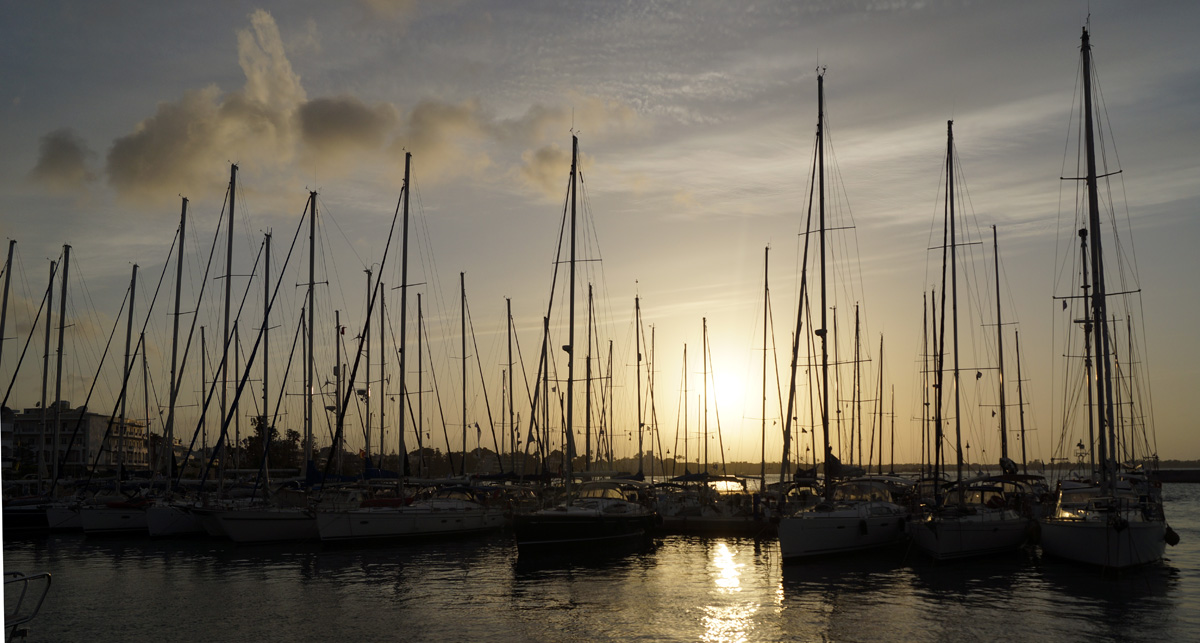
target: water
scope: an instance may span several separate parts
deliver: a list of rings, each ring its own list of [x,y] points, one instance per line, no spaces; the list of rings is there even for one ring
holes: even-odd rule
[[[519,556],[509,536],[332,551],[318,546],[240,546],[218,541],[97,540],[75,535],[5,540],[3,558],[5,570],[51,571],[55,582],[41,614],[30,625],[29,641],[317,641],[321,640],[486,641],[958,641],[963,640],[1150,641],[1194,639],[1200,631],[1200,485],[1174,484],[1164,488],[1169,522],[1182,538],[1163,564],[1107,578],[1096,570],[1022,554],[986,561],[936,565],[915,554],[886,553],[783,566],[775,541],[667,537],[651,549],[581,561]]]

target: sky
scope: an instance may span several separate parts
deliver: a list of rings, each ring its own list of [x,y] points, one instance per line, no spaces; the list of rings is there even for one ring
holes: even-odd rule
[[[1200,459],[1191,404],[1200,376],[1200,345],[1190,328],[1200,315],[1200,259],[1190,243],[1200,238],[1196,111],[1200,82],[1199,6],[1189,2],[594,2],[229,2],[190,5],[130,2],[3,2],[0,79],[0,236],[19,241],[0,377],[8,385],[45,287],[50,262],[71,245],[63,398],[80,405],[96,372],[102,373],[90,408],[111,410],[120,387],[123,325],[106,360],[99,357],[118,320],[133,264],[139,265],[135,322],[141,326],[179,225],[181,196],[189,198],[181,325],[206,325],[210,371],[220,359],[224,237],[201,297],[205,266],[223,210],[231,163],[239,165],[231,298],[245,301],[239,340],[249,354],[262,320],[261,268],[254,267],[264,232],[273,232],[272,280],[277,278],[312,191],[319,192],[318,374],[332,379],[334,310],[339,311],[350,351],[364,321],[368,269],[383,280],[391,336],[399,333],[400,240],[387,244],[403,180],[405,152],[412,153],[409,359],[419,291],[427,326],[421,421],[432,446],[461,445],[464,353],[470,448],[503,421],[500,371],[507,368],[506,300],[510,298],[524,379],[534,379],[556,262],[573,133],[579,136],[583,172],[579,320],[586,315],[586,283],[596,289],[596,368],[608,373],[607,340],[613,340],[613,413],[618,456],[636,452],[635,296],[646,334],[653,328],[654,409],[662,448],[695,461],[707,407],[710,460],[777,460],[781,449],[778,380],[786,391],[817,109],[817,69],[824,69],[827,132],[838,183],[830,194],[846,227],[835,238],[840,363],[853,362],[853,307],[859,304],[864,414],[874,408],[881,368],[889,414],[894,386],[896,461],[920,459],[923,294],[940,285],[939,218],[948,119],[954,132],[977,247],[970,247],[973,312],[964,312],[964,368],[981,375],[965,387],[964,431],[974,462],[999,457],[994,390],[991,225],[998,226],[1005,330],[1020,332],[1028,458],[1074,457],[1060,429],[1070,407],[1070,351],[1056,336],[1073,235],[1075,144],[1080,29],[1088,22],[1111,135],[1105,140],[1125,245],[1137,269],[1139,351],[1160,458]],[[298,428],[299,361],[287,366],[307,280],[307,228],[288,265],[270,325],[271,398],[286,400],[280,426]],[[133,385],[159,431],[168,394],[174,256],[147,325],[147,373]],[[8,405],[28,409],[40,399],[43,324],[39,325]],[[765,445],[762,430],[764,248],[770,246],[771,344]],[[197,425],[198,358],[191,358],[179,414],[185,442]],[[564,274],[554,304],[555,377],[565,381]],[[396,345],[391,345],[386,376],[372,375],[374,403],[396,393]],[[473,334],[461,349],[460,272]],[[394,446],[397,406],[384,408],[385,444]],[[518,377],[516,411],[529,422],[527,387]],[[641,372],[643,404],[649,404],[649,339]],[[1015,415],[1015,365],[1008,362],[1008,404]],[[362,444],[361,404],[348,440]],[[418,391],[417,367],[409,366],[408,388]],[[262,395],[257,372],[245,397]],[[705,324],[711,359],[701,363]],[[840,366],[846,392],[854,370]]]

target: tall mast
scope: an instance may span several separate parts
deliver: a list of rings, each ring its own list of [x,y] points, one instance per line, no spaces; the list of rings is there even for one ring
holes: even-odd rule
[[[384,440],[385,426],[385,410],[387,405],[386,388],[387,377],[386,372],[386,357],[387,353],[385,333],[386,327],[385,285],[380,280],[379,287],[379,296],[380,300],[379,315],[380,359],[379,396],[380,400],[379,411],[379,463],[378,468],[382,469],[385,450]],[[402,452],[399,466],[403,466]],[[403,409],[403,397],[401,397],[401,409]]]
[[[423,408],[424,393],[423,388],[423,318],[422,297],[421,293],[417,293],[417,303],[418,323],[417,327],[418,353],[418,411],[417,415],[418,423],[416,427],[418,447],[421,457],[420,465],[424,463],[423,436],[423,421],[424,417]],[[402,387],[401,399],[405,399],[407,387],[403,387],[403,376],[401,377]],[[407,460],[406,454],[401,454],[401,467]],[[423,466],[418,475],[426,475]],[[402,404],[400,415],[404,416]]]
[[[515,457],[517,449],[517,438],[515,416],[515,410],[513,406],[514,395],[513,390],[513,363],[512,340],[512,328],[513,322],[511,310],[511,298],[506,298],[507,318],[508,380],[508,403],[510,438],[510,471],[516,471]]]
[[[1107,325],[1106,292],[1102,247],[1093,126],[1093,112],[1091,78],[1091,50],[1088,30],[1084,27],[1082,33],[1081,40],[1087,172],[1086,178],[1091,236],[1091,261],[1094,284],[1091,295],[1092,317],[1094,326],[1098,336],[1095,344],[1097,388],[1100,394],[1098,413],[1102,452],[1102,481],[1106,487],[1113,483],[1115,475],[1115,454],[1110,452],[1115,440],[1112,383],[1109,361],[1110,349]],[[1103,447],[1106,435],[1109,451]]]
[[[570,183],[571,195],[571,222],[569,288],[569,325],[567,351],[567,363],[568,367],[566,416],[564,420],[566,459],[564,470],[566,493],[566,499],[570,500],[572,476],[572,461],[575,451],[573,433],[573,408],[575,329],[575,311],[577,219],[578,146],[578,138],[572,134],[572,159]]]
[[[823,72],[818,74],[818,114],[817,137],[819,207],[819,237],[821,276],[820,298],[821,326],[815,333],[820,337],[822,357],[821,387],[823,399],[822,406],[822,429],[825,451],[824,456],[826,480],[825,489],[825,497],[828,502],[832,500],[834,485],[830,483],[837,472],[831,471],[832,451],[830,442],[829,391],[829,368],[827,338],[828,334],[826,221],[825,202],[823,123],[824,107]]]
[[[857,451],[858,457],[856,464],[861,466],[863,453],[862,442],[863,434],[862,430],[861,395],[861,370],[860,343],[860,325],[859,306],[856,302],[855,309],[855,350],[853,372],[854,378],[852,395],[854,400],[852,420],[850,424],[852,434],[857,433]],[[852,439],[852,450],[855,441]],[[869,470],[870,461],[867,465]]]
[[[406,379],[407,375],[406,345],[407,337],[407,306],[408,270],[409,201],[410,189],[411,153],[405,152],[405,171],[403,188],[402,215],[402,239],[400,311],[400,353],[399,357],[400,405],[398,416],[398,439],[400,447],[399,462],[400,476],[408,474],[408,461],[405,440],[406,416],[404,412],[407,395]],[[418,328],[418,340],[420,337],[420,328]],[[420,396],[420,385],[417,392]],[[418,433],[418,443],[420,438]]]
[[[1028,472],[1026,449],[1026,439],[1024,417],[1025,417],[1023,400],[1022,385],[1021,364],[1019,344],[1019,331],[1015,331],[1015,346],[1017,362],[1017,385],[1018,399],[1022,456],[1022,463],[1023,473],[1027,474]]]
[[[177,268],[173,317],[170,395],[167,423],[164,432],[164,440],[166,444],[165,467],[166,471],[171,478],[175,477],[172,467],[174,451],[174,427],[175,413],[179,390],[179,378],[177,361],[180,307],[183,267],[183,255],[185,247],[185,236],[188,199],[182,196],[181,214],[179,231],[179,247],[177,255]]]
[[[208,359],[206,345],[206,339],[205,326],[200,326],[201,348],[201,363],[202,381],[201,392],[207,390],[207,365]],[[201,404],[200,426],[201,430],[202,453],[204,458],[208,459],[207,444],[207,435],[206,424],[207,404]]]
[[[466,362],[467,358],[466,337],[466,306],[465,283],[465,273],[460,271],[460,299],[461,321],[461,353],[463,361],[461,382],[462,408],[462,459],[460,463],[460,475],[465,475],[465,466],[467,450],[467,385]]]
[[[46,476],[46,464],[45,460],[47,443],[46,439],[49,428],[49,414],[47,394],[48,386],[49,362],[52,322],[53,316],[53,290],[57,263],[52,261],[50,265],[50,272],[46,298],[47,308],[43,362],[42,392],[41,399],[41,428],[38,446],[38,484],[39,494],[43,489],[43,480]]]
[[[767,321],[769,296],[768,278],[769,254],[769,245],[764,250],[764,296],[763,319],[763,357],[762,380],[762,410],[761,414],[762,420],[760,444],[761,449],[760,458],[760,494],[766,491],[765,473],[766,469],[765,457],[766,423],[767,377],[767,341],[768,325]]]
[[[953,151],[953,120],[947,121],[947,168],[948,204],[947,216],[949,225],[951,282],[952,321],[953,374],[955,425],[957,460],[957,478],[960,483],[963,479],[963,454],[962,450],[959,367],[959,345],[957,303],[957,281],[954,182]],[[960,505],[965,502],[965,495],[958,493]]]
[[[688,405],[687,395],[688,391],[687,382],[688,367],[687,350],[687,344],[685,343],[683,349],[683,411],[684,455],[685,473],[687,468],[688,458]]]
[[[592,333],[594,320],[593,297],[593,286],[589,281],[588,288],[588,310],[587,333],[587,344],[585,364],[585,455],[584,463],[585,470],[591,470],[591,416],[592,402],[591,398],[592,388],[591,384],[592,380],[591,370],[592,358],[591,352],[592,346]]]
[[[882,474],[883,448],[883,393],[882,389],[883,377],[884,355],[883,351],[884,347],[883,335],[881,333],[880,344],[879,373],[877,391],[877,402],[879,410],[879,457],[877,473]]]
[[[262,432],[264,495],[268,494],[270,460],[269,455],[270,439],[270,432],[273,427],[270,410],[269,400],[269,314],[271,306],[270,287],[270,255],[272,234],[267,232],[264,239],[264,271],[263,275],[264,291],[264,309],[262,335],[263,356],[262,363],[262,400],[263,404],[262,419],[259,424]]]
[[[134,264],[132,269],[125,348],[124,373],[120,402],[119,425],[117,456],[117,467],[116,490],[119,495],[123,476],[124,454],[124,441],[127,431],[126,412],[127,388],[130,371],[132,367],[132,358],[130,352],[130,347],[132,340],[135,294],[136,296],[136,280],[138,265]]]
[[[306,357],[307,361],[306,370],[305,397],[305,440],[305,468],[313,459],[313,390],[315,386],[314,359],[314,321],[315,302],[314,298],[315,282],[315,229],[317,214],[317,192],[310,190],[309,215],[309,276],[307,293],[308,313],[307,344]]]
[[[993,238],[995,269],[996,289],[997,333],[999,388],[999,408],[1001,443],[1001,458],[1008,459],[1008,443],[1006,413],[1003,344],[1002,334],[1003,327],[1001,313],[1000,281],[997,230],[993,224]]]
[[[643,473],[643,442],[642,438],[644,425],[644,421],[641,388],[641,382],[642,344],[641,331],[640,296],[635,296],[635,341],[636,363],[636,387],[637,395],[636,399],[637,413],[638,447],[638,474]]]
[[[703,328],[702,335],[702,369],[703,391],[703,446],[704,470],[707,474],[709,470],[708,441],[709,443],[708,428],[708,413],[707,394],[709,355],[707,340],[707,322],[706,317],[702,319]]]
[[[371,427],[370,416],[371,412],[370,393],[371,373],[370,358],[371,354],[370,347],[370,316],[368,312],[363,328],[363,346],[365,353],[366,372],[363,399],[366,409],[364,421],[364,452],[369,464],[371,453]],[[370,302],[372,295],[372,273],[371,268],[364,269],[367,279],[366,300]]]
[[[335,441],[330,446],[329,458],[335,463],[340,474],[342,470],[340,447],[344,435],[342,430],[344,419],[342,408],[343,401],[342,394],[342,385],[343,369],[341,353],[341,341],[342,328],[340,321],[340,311],[335,309],[335,332],[334,336],[335,352],[335,416],[336,420],[335,433]]]
[[[4,271],[5,278],[2,299],[0,299],[0,366],[2,363],[4,332],[6,327],[7,309],[11,277],[12,263],[13,255],[16,243],[16,239],[10,239]]]
[[[56,377],[54,412],[54,430],[52,442],[53,472],[53,480],[59,480],[60,444],[62,425],[62,366],[64,347],[64,336],[66,324],[66,305],[69,265],[69,259],[71,246],[63,244],[64,256],[62,266],[62,285],[60,297],[60,307]]]
[[[228,224],[224,302],[223,347],[223,353],[221,371],[222,378],[220,399],[222,424],[224,424],[229,411],[227,395],[228,377],[228,356],[231,339],[231,291],[236,191],[236,185],[237,165],[231,164],[229,191],[229,217]],[[224,474],[226,467],[228,448],[227,441],[222,441],[219,486],[224,490]]]

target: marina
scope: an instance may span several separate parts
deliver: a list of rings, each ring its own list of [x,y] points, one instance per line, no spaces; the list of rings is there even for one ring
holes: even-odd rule
[[[241,23],[206,15],[217,40],[203,66],[159,42],[156,50],[194,68],[187,87],[227,66],[243,89],[185,89],[174,103],[150,88],[130,114],[158,106],[151,116],[105,120],[113,142],[103,162],[69,126],[45,133],[22,186],[0,179],[0,193],[35,214],[0,220],[9,241],[0,277],[0,360],[5,640],[723,641],[1185,640],[1200,632],[1200,492],[1192,397],[1200,342],[1177,326],[1200,301],[1182,242],[1196,201],[1189,146],[1147,123],[1189,101],[1146,56],[1147,24],[1172,27],[1197,9],[1170,3],[1143,14],[1122,6],[1099,24],[1061,8],[910,5],[818,11],[802,3],[678,10],[666,0],[643,8],[567,3],[544,15],[518,2],[475,22],[471,6],[370,2],[336,13],[323,6],[253,8]],[[578,11],[643,46],[640,26],[672,32],[653,57],[589,43],[585,58],[531,26],[543,18],[579,38],[567,14]],[[907,25],[904,55],[940,61],[896,77],[881,14],[980,26],[980,47],[967,57],[956,31]],[[824,42],[814,23],[856,33],[858,54],[796,66],[795,34]],[[1025,57],[1030,76],[1017,83],[994,60]],[[84,5],[56,19],[117,25]],[[522,33],[537,51],[469,37]],[[503,51],[540,69],[533,77],[492,57]],[[174,22],[186,12],[154,7],[143,18]],[[693,39],[717,23],[736,37]],[[635,83],[609,81],[644,63]]]
[[[1168,483],[1163,498],[1176,511],[1171,521],[1182,537],[1164,563],[1116,574],[1045,558],[1034,548],[987,559],[941,564],[906,548],[784,565],[776,539],[660,536],[648,549],[581,558],[553,554],[528,557],[507,533],[448,541],[332,548],[316,544],[242,545],[211,539],[92,538],[71,534],[4,539],[4,568],[49,571],[55,581],[41,614],[29,625],[28,641],[126,641],[135,638],[177,638],[184,632],[194,641],[356,639],[411,641],[482,639],[501,641],[777,641],[781,640],[926,641],[1003,637],[1013,640],[1106,641],[1189,640],[1200,623],[1200,486]]]

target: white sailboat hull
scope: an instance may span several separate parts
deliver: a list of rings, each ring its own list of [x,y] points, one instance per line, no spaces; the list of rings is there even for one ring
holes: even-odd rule
[[[157,504],[146,509],[147,530],[151,537],[162,537],[203,534],[205,531],[198,516],[177,505],[165,504]]]
[[[82,520],[80,515],[81,511],[78,505],[71,506],[67,505],[49,505],[46,509],[48,528],[51,531],[78,531],[83,529]]]
[[[829,511],[803,511],[780,519],[778,531],[782,557],[786,561],[883,547],[900,541],[905,534],[905,524],[908,512],[902,507],[891,502],[874,501]]]
[[[223,531],[231,540],[241,543],[295,541],[317,540],[319,535],[315,516],[309,510],[282,508],[268,508],[266,509],[247,509],[220,511],[215,514]]]
[[[1163,558],[1165,551],[1165,521],[1127,520],[1110,520],[1101,515],[1095,519],[1079,520],[1044,519],[1040,521],[1040,544],[1044,554],[1077,562],[1109,568],[1119,569],[1156,562]]]
[[[911,522],[909,526],[909,534],[915,544],[921,551],[938,560],[948,560],[1016,551],[1026,542],[1030,529],[1031,521],[1010,510],[998,511],[983,511],[973,514],[958,516],[933,516]]]
[[[322,541],[348,541],[476,533],[501,528],[505,519],[503,512],[467,502],[434,502],[401,507],[388,507],[366,508],[344,511],[318,512],[316,519],[318,532]]]
[[[81,525],[85,534],[92,535],[137,532],[146,533],[147,527],[145,508],[88,507],[80,510]]]

